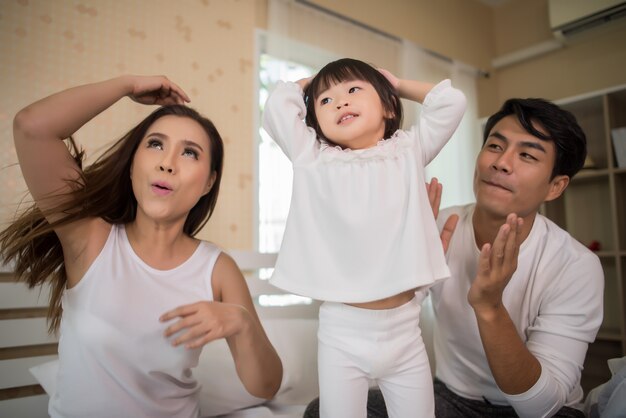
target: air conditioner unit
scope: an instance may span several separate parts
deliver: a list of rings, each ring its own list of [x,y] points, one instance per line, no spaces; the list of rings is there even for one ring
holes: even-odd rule
[[[552,31],[557,38],[564,40],[572,36],[620,19],[626,16],[626,1],[612,0],[548,0],[549,14],[549,18]]]

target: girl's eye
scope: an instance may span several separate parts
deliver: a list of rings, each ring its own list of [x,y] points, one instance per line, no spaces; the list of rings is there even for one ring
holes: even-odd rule
[[[349,90],[349,92],[350,94],[360,90],[362,89],[359,87],[351,87]]]
[[[154,139],[150,139],[147,144],[147,148],[152,148],[163,149],[162,142],[159,140]]]
[[[324,98],[320,100],[320,105],[324,105],[330,103],[330,98]]]
[[[191,157],[197,160],[198,158],[198,153],[196,150],[189,148],[185,148],[182,155]]]

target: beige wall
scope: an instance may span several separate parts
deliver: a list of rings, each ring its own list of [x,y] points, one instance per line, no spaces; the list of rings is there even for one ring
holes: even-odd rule
[[[2,0],[0,4],[0,151],[0,183],[2,187],[0,206],[0,225],[5,225],[13,217],[18,203],[26,189],[20,174],[12,140],[12,118],[20,108],[53,92],[78,84],[96,81],[126,73],[147,74],[165,74],[184,88],[192,98],[192,105],[214,121],[226,142],[225,173],[216,212],[201,236],[229,248],[253,248],[252,220],[253,190],[253,73],[255,0],[188,0],[172,2],[168,0],[119,0],[102,2],[97,0]],[[129,129],[154,108],[135,104],[125,99],[102,114],[78,132],[77,139],[92,157],[108,143]]]
[[[479,68],[487,68],[494,50],[491,8],[477,1],[457,0],[434,1],[430,0],[394,0],[390,1],[374,0],[309,0],[310,2],[400,38],[409,40],[421,47],[459,60]]]
[[[0,2],[0,176],[3,192],[0,196],[0,225],[9,222],[25,192],[12,142],[11,121],[17,110],[38,98],[77,84],[95,81],[125,73],[165,74],[183,86],[192,97],[192,105],[214,120],[226,140],[226,169],[217,211],[201,236],[229,248],[251,249],[253,245],[254,96],[254,29],[266,26],[267,0],[125,0],[103,1],[93,0],[5,0]],[[548,26],[547,0],[511,0],[493,9],[476,0],[341,0],[309,0],[316,4],[434,51],[491,72],[491,78],[479,80],[479,112],[481,117],[494,111],[505,98],[513,96],[540,96],[558,99],[626,83],[626,28],[624,24],[594,32],[557,51],[499,70],[489,68],[492,58],[553,38]],[[119,136],[148,113],[149,109],[124,100],[97,118],[78,133],[77,138],[92,156],[110,141]]]
[[[495,92],[494,103],[482,102],[482,113],[489,113],[506,98],[515,96],[540,97],[556,100],[608,88],[626,83],[626,19],[569,39],[563,48],[499,70],[494,72]],[[549,27],[547,0],[515,0],[494,9],[494,22],[496,38],[496,50],[499,55],[528,47],[538,43],[554,39]]]
[[[478,80],[479,102],[479,116],[486,116],[495,111],[505,98],[516,96],[537,96],[555,100],[626,83],[626,23],[621,23],[607,29],[595,31],[572,41],[563,49],[508,67],[497,70],[491,67],[492,58],[529,47],[554,38],[549,26],[548,9],[548,0],[509,0],[491,8],[477,0],[451,0],[441,1],[419,0],[395,0],[391,1],[371,0],[309,0],[309,2],[399,37],[408,39],[422,47],[490,72],[491,78]]]

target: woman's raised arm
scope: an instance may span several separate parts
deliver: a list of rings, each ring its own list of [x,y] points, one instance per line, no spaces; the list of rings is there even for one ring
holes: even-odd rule
[[[44,213],[49,221],[54,221],[58,215],[47,211],[58,205],[64,193],[68,191],[70,186],[68,180],[78,180],[80,176],[79,169],[62,140],[69,137],[90,120],[122,98],[128,96],[139,103],[160,105],[167,104],[182,103],[189,100],[187,96],[180,88],[165,77],[159,76],[146,77],[136,76],[123,76],[117,78],[67,89],[40,100],[19,111],[15,117],[13,126],[15,145],[20,165],[29,190],[38,206]]]

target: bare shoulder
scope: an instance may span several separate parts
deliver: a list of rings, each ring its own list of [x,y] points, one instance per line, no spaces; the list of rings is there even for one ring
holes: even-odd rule
[[[223,251],[218,257],[213,270],[212,277],[212,287],[215,300],[225,302],[240,303],[251,299],[249,291],[244,277],[241,271],[232,257]]]
[[[110,233],[112,225],[100,218],[88,218],[75,222],[58,233],[63,250],[69,286],[71,287],[77,284],[93,263],[104,247]]]

